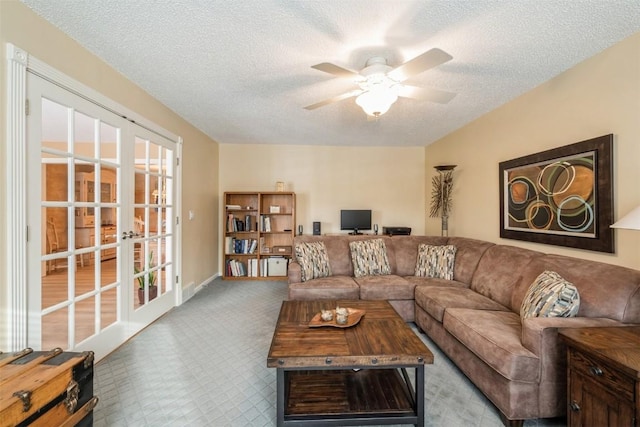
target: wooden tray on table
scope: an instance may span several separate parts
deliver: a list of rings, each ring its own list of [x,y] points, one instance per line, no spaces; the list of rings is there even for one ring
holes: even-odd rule
[[[357,324],[365,314],[365,310],[360,310],[351,308],[347,308],[348,314],[347,323],[343,324],[338,324],[336,321],[336,309],[331,310],[333,314],[332,319],[327,321],[323,320],[320,313],[318,313],[313,317],[309,323],[309,327],[329,327],[346,328],[351,327]]]

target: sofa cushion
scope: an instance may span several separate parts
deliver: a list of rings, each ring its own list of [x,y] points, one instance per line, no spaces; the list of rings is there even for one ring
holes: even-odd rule
[[[523,280],[513,293],[511,306],[514,311],[519,311],[522,301],[530,285],[537,276],[545,270],[554,271],[576,286],[580,294],[580,305],[577,316],[586,317],[610,318],[625,323],[640,323],[640,271],[628,268],[605,263],[559,255],[546,255],[536,259],[529,265],[522,269]]]
[[[418,248],[418,254],[415,271],[416,276],[440,278],[445,279],[452,280],[454,275],[454,270],[456,251],[456,247],[452,245],[446,245],[436,246],[425,244],[420,244]]]
[[[301,267],[301,278],[302,282],[312,279],[323,277],[331,276],[331,271],[326,248],[324,242],[299,242],[295,244],[296,258]]]
[[[329,259],[329,263],[332,275],[339,276],[353,276],[353,269],[350,255],[349,240],[344,236],[340,235],[336,236],[320,235],[321,236],[307,234],[307,235],[294,236],[293,246],[300,242],[323,242],[325,245]]]
[[[371,275],[387,275],[391,273],[391,269],[387,255],[384,241],[381,239],[372,239],[370,240],[353,241],[349,243],[354,272],[354,277],[359,277]]]
[[[404,279],[410,282],[416,286],[444,286],[446,287],[451,286],[464,288],[468,288],[470,284],[465,283],[455,280],[449,280],[437,278],[424,277],[414,276],[404,276]]]
[[[470,288],[475,291],[496,301],[505,306],[509,306],[516,313],[520,311],[520,306],[515,307],[511,306],[512,302],[512,295],[513,291],[521,281],[523,275],[522,271],[532,260],[542,256],[543,253],[522,248],[504,245],[496,245],[488,248],[483,254],[473,275]],[[527,283],[530,284],[533,278]]]
[[[534,281],[525,295],[521,306],[520,315],[522,319],[533,317],[573,317],[577,314],[580,303],[580,297],[577,288],[571,283],[561,277],[558,273],[550,271],[543,271]]]
[[[415,285],[404,278],[394,275],[379,276],[373,275],[354,278],[360,288],[360,299],[367,300],[414,300],[414,291]]]
[[[454,271],[454,279],[466,283],[470,283],[483,254],[491,247],[496,245],[493,243],[480,240],[461,237],[448,237],[447,244],[456,246],[456,259]]]
[[[414,276],[418,252],[417,248],[421,243],[433,245],[446,245],[448,238],[441,236],[417,236],[412,235],[408,236],[393,236],[386,242],[387,246],[387,250],[389,253],[389,240],[394,249],[396,266],[395,272],[393,269],[393,262],[390,258],[390,263],[392,263],[392,272],[400,276]]]
[[[310,280],[306,282],[289,283],[289,300],[307,300],[330,299],[346,299],[355,300],[359,299],[359,288],[353,278],[345,276],[331,276]]]
[[[514,381],[531,382],[539,382],[540,362],[538,357],[522,345],[521,339],[522,333],[520,316],[510,311],[477,310],[464,308],[452,308],[446,310],[443,323],[444,328],[478,357],[507,379]]]
[[[387,300],[389,303],[402,318],[406,322],[415,322],[415,308],[413,300]]]
[[[510,311],[510,309],[492,300],[469,289],[458,286],[417,286],[415,289],[415,303],[431,316],[442,323],[446,308],[468,308],[480,310]]]

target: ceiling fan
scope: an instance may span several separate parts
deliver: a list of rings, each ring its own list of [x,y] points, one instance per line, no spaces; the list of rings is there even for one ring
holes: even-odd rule
[[[322,63],[312,66],[312,68],[340,77],[353,78],[359,88],[320,102],[303,107],[308,110],[313,110],[335,102],[341,101],[355,96],[357,104],[362,107],[366,114],[377,118],[388,110],[398,97],[402,97],[429,101],[443,104],[447,103],[457,95],[453,93],[429,88],[424,88],[403,84],[404,81],[420,73],[449,61],[453,57],[439,48],[434,48],[394,68],[388,65],[386,59],[382,57],[373,57],[366,61],[365,67],[359,73],[330,63]]]

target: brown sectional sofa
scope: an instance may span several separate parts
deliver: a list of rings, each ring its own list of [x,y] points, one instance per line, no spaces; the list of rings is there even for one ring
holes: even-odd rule
[[[432,236],[297,236],[293,243],[324,241],[333,276],[301,282],[301,269],[295,258],[289,267],[289,299],[387,299],[407,322],[414,321],[450,358],[500,410],[506,423],[518,425],[525,419],[563,416],[566,412],[566,371],[565,348],[557,338],[557,329],[564,328],[640,324],[640,271],[612,265],[465,238]],[[530,285],[539,274],[546,270],[555,271],[579,288],[580,306],[577,316],[572,318],[529,318],[522,321],[519,314],[522,301]],[[391,269],[391,275],[354,278],[349,248],[350,240],[380,238],[384,240]],[[422,243],[437,245],[451,244],[457,247],[453,280],[419,277],[414,276],[418,247]]]

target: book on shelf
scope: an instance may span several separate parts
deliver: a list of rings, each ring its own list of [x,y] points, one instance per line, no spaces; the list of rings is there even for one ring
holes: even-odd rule
[[[258,277],[258,259],[256,258],[251,258],[249,259],[248,260],[248,276],[251,277]]]
[[[225,242],[226,254],[252,254],[256,252],[257,246],[257,239],[240,239],[231,236],[227,236]]]
[[[239,277],[240,276],[247,276],[247,269],[244,263],[240,261],[231,259],[226,262],[226,275],[229,276]]]
[[[261,231],[264,232],[271,232],[271,221],[270,217],[265,215],[261,215],[260,217],[261,225]]]
[[[226,232],[234,232],[251,231],[252,220],[250,215],[247,215],[244,219],[240,218],[236,218],[233,214],[228,214],[227,219],[227,225]]]
[[[235,243],[235,238],[230,236],[226,236],[225,239],[225,254],[232,254],[234,253]]]
[[[241,208],[241,206],[236,204],[227,204],[226,207],[227,210],[240,210]]]
[[[268,267],[267,258],[261,258],[260,261],[260,277],[267,277],[268,273]]]
[[[235,227],[235,223],[233,214],[228,214],[227,216],[226,231],[229,232],[233,232]]]

